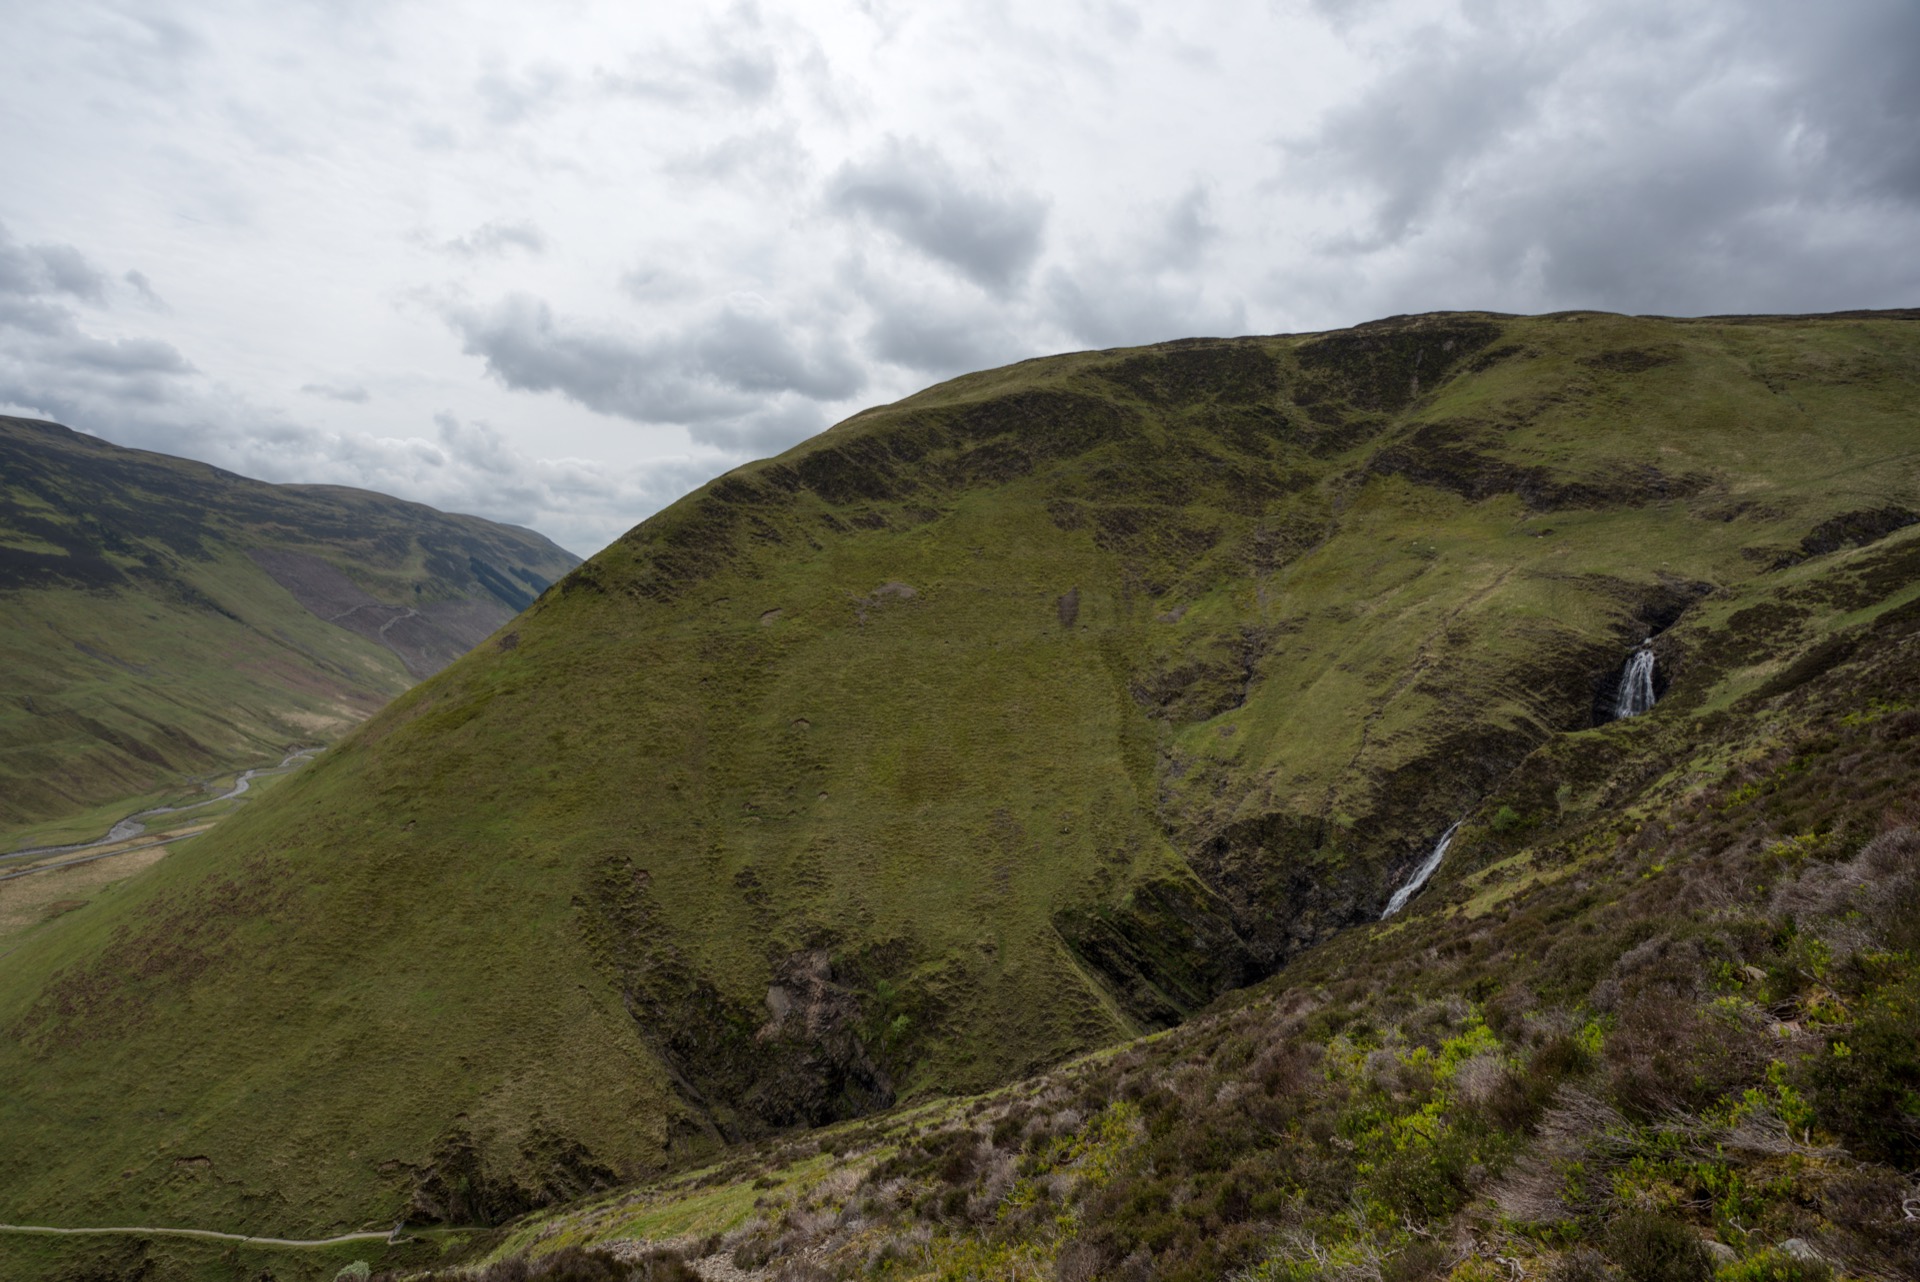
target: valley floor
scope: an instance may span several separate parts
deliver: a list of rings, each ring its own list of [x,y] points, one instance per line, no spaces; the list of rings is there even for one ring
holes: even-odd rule
[[[0,841],[0,958],[9,950],[8,940],[65,914],[82,910],[96,898],[161,861],[173,844],[207,832],[249,798],[264,792],[314,753],[301,748],[277,762],[236,772],[227,784],[216,778],[195,791],[209,796],[178,792],[128,799],[61,822],[17,830]],[[103,823],[110,824],[101,836],[86,837]]]

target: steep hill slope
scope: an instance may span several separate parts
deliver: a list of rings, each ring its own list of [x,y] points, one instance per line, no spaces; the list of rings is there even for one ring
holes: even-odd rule
[[[1581,1282],[1822,1282],[1920,1277],[1912,1174],[1920,1149],[1920,529],[1781,574],[1770,606],[1679,622],[1669,635],[1696,656],[1686,686],[1648,715],[1550,739],[1465,818],[1430,889],[1389,922],[1355,927],[1173,1032],[1096,1055],[984,1097],[955,1099],[730,1153],[722,1164],[528,1219],[474,1252],[535,1278],[582,1246],[671,1271],[678,1256],[774,1278],[1019,1278],[1279,1282],[1325,1279]],[[1795,656],[1756,686],[1735,655],[1761,646]],[[376,1256],[396,1270],[431,1254]]]
[[[47,820],[180,784],[186,778],[274,758],[289,742],[329,741],[413,682],[439,670],[511,617],[578,560],[535,533],[362,491],[326,486],[270,485],[182,459],[119,447],[51,423],[0,417],[0,660],[9,680],[0,708],[0,828]]]
[[[1730,701],[1793,670],[1794,655],[1911,589],[1898,572],[1855,572],[1848,549],[1901,535],[1920,503],[1920,324],[1909,314],[1684,322],[1583,315],[1406,317],[1336,334],[1218,341],[1051,358],[964,378],[855,418],[778,459],[739,469],[641,526],[551,589],[496,642],[411,692],[276,793],[111,902],[65,916],[22,942],[0,982],[0,1196],[18,1218],[316,1229],[411,1213],[488,1220],[774,1128],[856,1114],[920,1092],[976,1089],[1180,1017],[1380,909],[1444,830],[1502,788],[1525,759],[1600,721],[1629,650],[1653,633],[1668,719],[1745,717]]]

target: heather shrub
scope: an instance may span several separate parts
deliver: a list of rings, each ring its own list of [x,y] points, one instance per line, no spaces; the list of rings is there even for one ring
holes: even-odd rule
[[[1616,1030],[1605,1046],[1610,1090],[1615,1101],[1632,1116],[1651,1118],[1678,1111],[1698,1112],[1757,1077],[1767,1063],[1767,1047],[1752,1032],[1730,1019],[1702,1012],[1695,995],[1661,987],[1636,992],[1621,1008]]]
[[[675,1251],[652,1250],[629,1260],[604,1250],[569,1247],[535,1259],[520,1257],[495,1262],[477,1271],[383,1274],[382,1279],[406,1278],[410,1282],[701,1282],[701,1276]]]
[[[1453,1259],[1452,1252],[1439,1243],[1428,1241],[1416,1241],[1396,1253],[1383,1263],[1381,1270],[1381,1282],[1428,1282],[1446,1276]]]
[[[1627,1282],[1704,1282],[1712,1273],[1712,1260],[1698,1236],[1685,1225],[1659,1215],[1632,1211],[1616,1219],[1607,1229],[1606,1249]]]
[[[1582,1246],[1574,1249],[1561,1256],[1552,1267],[1548,1275],[1549,1282],[1619,1282],[1620,1274],[1598,1251]]]

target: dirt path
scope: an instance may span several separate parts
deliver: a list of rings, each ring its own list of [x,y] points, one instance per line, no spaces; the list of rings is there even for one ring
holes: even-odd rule
[[[43,1235],[112,1235],[167,1236],[268,1246],[302,1248],[317,1248],[359,1241],[391,1241],[394,1233],[378,1231],[355,1232],[322,1239],[289,1239],[242,1235],[208,1230],[146,1227],[66,1228],[38,1226],[0,1225],[0,1233]]]

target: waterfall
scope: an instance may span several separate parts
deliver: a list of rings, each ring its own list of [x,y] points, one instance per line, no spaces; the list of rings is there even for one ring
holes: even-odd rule
[[[1613,710],[1613,719],[1620,719],[1644,713],[1653,707],[1657,698],[1654,687],[1655,656],[1649,640],[1635,650],[1626,663],[1617,689]]]
[[[1405,883],[1393,894],[1381,916],[1381,920],[1387,919],[1404,907],[1409,900],[1420,890],[1442,862],[1460,822],[1456,821],[1441,835],[1428,856]]]

